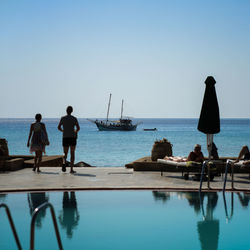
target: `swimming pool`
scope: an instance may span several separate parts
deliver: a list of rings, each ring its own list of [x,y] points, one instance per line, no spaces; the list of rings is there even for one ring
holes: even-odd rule
[[[250,220],[249,215],[249,208],[250,194],[244,193],[226,193],[224,200],[221,192],[202,193],[201,200],[198,192],[134,191],[78,191],[76,192],[61,192],[0,194],[0,203],[4,202],[9,206],[23,249],[29,249],[30,226],[31,216],[34,208],[43,202],[48,201],[53,204],[55,211],[64,249],[250,249],[249,233],[248,229]],[[51,217],[48,209],[38,216],[36,223],[35,249],[54,249],[58,249]],[[0,249],[17,249],[4,210],[0,209]]]

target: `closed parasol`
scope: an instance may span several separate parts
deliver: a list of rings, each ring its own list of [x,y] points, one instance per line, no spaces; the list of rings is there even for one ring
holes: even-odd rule
[[[211,160],[211,156],[213,140],[213,135],[220,132],[220,120],[219,109],[216,92],[215,87],[215,83],[216,83],[215,79],[211,76],[210,77],[209,75],[205,81],[206,87],[204,95],[202,107],[198,124],[198,130],[206,134],[207,136],[208,159]],[[205,165],[203,164],[201,177],[200,184],[200,190],[201,192],[203,174],[204,172],[204,167]],[[208,176],[208,189],[210,186],[210,179]]]
[[[211,157],[211,152],[213,140],[213,134],[219,133],[220,131],[220,120],[219,109],[216,92],[215,87],[215,83],[216,83],[215,79],[211,76],[208,76],[205,82],[206,86],[200,117],[198,125],[198,130],[206,134],[207,136],[207,144],[209,156],[209,161]]]

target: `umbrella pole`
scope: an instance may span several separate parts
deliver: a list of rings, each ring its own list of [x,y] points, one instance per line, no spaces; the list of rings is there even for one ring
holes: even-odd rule
[[[211,159],[212,144],[213,142],[213,134],[207,134],[207,141],[208,157],[208,161],[212,160]],[[210,165],[208,162],[207,166],[208,164],[208,181],[207,186],[208,184],[208,189],[210,189]]]
[[[199,191],[201,192],[203,179],[204,171],[207,164],[208,171],[207,172],[208,177],[207,186],[209,190],[210,188],[210,167],[209,162],[211,159],[211,155],[213,139],[213,134],[207,134],[207,141],[208,157],[208,162],[205,162],[204,160],[202,167],[201,175],[200,180],[200,187]]]
[[[207,147],[209,156],[208,154],[208,159],[210,162],[211,158],[212,144],[213,142],[213,134],[207,134]]]

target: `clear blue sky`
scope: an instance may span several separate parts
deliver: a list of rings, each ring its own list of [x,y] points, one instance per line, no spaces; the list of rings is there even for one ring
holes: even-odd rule
[[[199,118],[205,86],[204,81],[208,75],[212,75],[217,82],[216,87],[221,117],[250,117],[250,0],[211,0],[207,1],[179,0],[83,0],[79,1],[47,0],[0,0],[0,117],[32,117],[39,112],[45,117],[59,117],[64,114],[67,105],[73,105],[76,117],[105,117],[109,94],[112,93],[110,117],[119,117],[121,100],[125,99],[124,114],[134,117],[152,117],[173,118],[178,117]]]

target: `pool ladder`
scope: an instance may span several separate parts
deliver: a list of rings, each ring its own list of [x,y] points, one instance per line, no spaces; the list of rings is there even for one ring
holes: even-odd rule
[[[228,169],[230,165],[231,167],[231,174],[232,178],[231,185],[232,191],[234,188],[234,163],[233,161],[228,159],[226,163],[225,172],[223,188],[223,192],[225,192],[227,179]],[[199,192],[203,191],[202,190],[202,188],[203,178],[206,166],[208,166],[208,189],[210,189],[210,169],[209,162],[205,161],[204,161],[202,165],[202,168],[200,180],[200,185]]]
[[[14,222],[13,222],[11,214],[9,208],[6,204],[2,203],[1,205],[0,203],[0,209],[1,207],[5,208],[6,213],[11,227],[12,231],[13,234],[18,248],[20,250],[22,249],[17,233],[15,227]]]
[[[232,176],[231,187],[233,191],[234,187],[234,162],[228,159],[226,164],[225,173],[224,182],[223,189],[223,193],[225,192],[227,179],[228,169],[231,164],[231,178]]]
[[[32,215],[31,223],[30,238],[30,250],[34,250],[35,230],[35,222],[36,218],[40,211],[49,207],[51,212],[52,220],[53,222],[56,235],[58,244],[60,250],[64,249],[63,248],[59,232],[56,220],[54,209],[51,203],[46,202],[42,204],[35,209]],[[22,248],[16,231],[12,217],[9,209],[7,205],[3,203],[1,205],[0,203],[0,208],[3,207],[5,208],[8,218],[17,246],[19,250],[22,250]]]
[[[200,179],[200,185],[199,192],[203,191],[202,190],[202,188],[203,178],[205,173],[205,169],[207,166],[207,173],[208,177],[207,184],[208,189],[210,189],[210,166],[209,161],[204,161],[202,165],[202,167]]]

